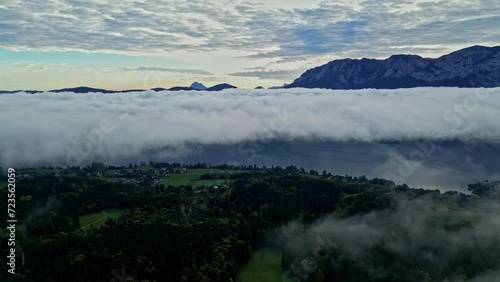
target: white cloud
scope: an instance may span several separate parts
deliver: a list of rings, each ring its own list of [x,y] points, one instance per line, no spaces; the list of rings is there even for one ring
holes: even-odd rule
[[[150,151],[167,157],[170,153],[179,154],[193,144],[207,145],[234,144],[248,140],[258,140],[274,138],[321,140],[368,142],[391,141],[409,141],[417,139],[479,141],[494,144],[500,143],[500,126],[498,122],[498,109],[500,105],[499,89],[417,88],[419,89],[342,91],[297,89],[283,90],[228,90],[221,92],[149,92],[107,95],[101,94],[83,94],[57,93],[0,95],[0,131],[3,137],[0,143],[0,165],[35,164],[55,162],[63,163],[68,160],[68,154],[78,146],[85,161],[101,158],[110,162],[140,157]],[[108,127],[114,128],[109,132],[105,132]],[[95,144],[87,142],[95,138]]]

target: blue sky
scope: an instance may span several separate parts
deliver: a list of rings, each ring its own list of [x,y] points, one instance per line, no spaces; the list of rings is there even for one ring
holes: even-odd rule
[[[373,1],[353,0],[328,1],[276,0],[261,1],[197,0],[188,1],[174,0],[107,0],[3,0],[0,4],[0,89],[39,89],[44,90],[82,85],[112,89],[164,87],[187,85],[196,80],[208,85],[226,82],[245,88],[279,85],[290,82],[306,69],[340,58],[385,58],[392,54],[411,53],[432,57],[472,45],[500,45],[499,21],[500,0],[438,0],[434,1],[402,0]]]

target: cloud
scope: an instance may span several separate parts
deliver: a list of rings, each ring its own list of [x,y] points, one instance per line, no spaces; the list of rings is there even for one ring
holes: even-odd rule
[[[20,61],[12,63],[12,66],[23,69],[26,71],[45,71],[49,70],[54,71],[63,71],[67,70],[71,68],[71,65],[66,63],[44,63],[29,61]]]
[[[165,72],[176,73],[187,74],[208,75],[213,75],[213,73],[204,70],[198,69],[177,69],[173,68],[157,67],[124,67],[119,69],[129,71],[135,71],[156,72]]]
[[[254,70],[250,70],[228,74],[233,76],[252,77],[256,77],[262,79],[283,79],[292,80],[301,74],[302,70],[294,69],[296,70],[272,70],[260,69],[256,69]]]
[[[425,277],[438,281],[462,281],[461,277],[466,277],[473,281],[497,281],[499,264],[497,239],[500,235],[500,222],[497,216],[500,210],[498,202],[463,203],[457,208],[458,199],[451,196],[444,200],[435,195],[410,200],[402,198],[396,199],[391,208],[372,212],[367,214],[343,218],[332,216],[327,217],[305,226],[294,222],[282,227],[276,241],[282,245],[286,243],[284,259],[289,264],[301,265],[308,255],[312,266],[319,262],[313,256],[325,262],[317,265],[320,271],[342,277],[342,281],[425,281]],[[310,271],[311,276],[322,276]]]
[[[493,282],[497,281],[500,276],[500,271],[489,271],[477,277],[472,280],[472,282]]]
[[[431,46],[458,45],[469,45],[487,42],[500,43],[494,24],[499,20],[495,12],[500,6],[497,0],[470,0],[420,2],[391,0],[377,5],[366,1],[315,1],[304,5],[298,2],[268,1],[213,1],[199,0],[186,2],[177,0],[140,2],[136,1],[122,1],[118,4],[113,2],[75,0],[63,2],[53,0],[45,2],[10,0],[2,5],[9,9],[0,9],[0,47],[12,49],[149,52],[153,53],[184,50],[198,52],[221,50],[235,50],[253,52],[259,56],[288,57],[328,53],[333,54],[339,53],[360,55],[359,51],[369,48],[379,56],[388,56],[387,48],[415,44]],[[450,46],[439,49],[450,51]]]
[[[0,95],[0,120],[7,121],[0,124],[0,131],[3,137],[0,143],[0,165],[33,165],[58,161],[64,163],[79,156],[86,161],[98,158],[113,162],[141,156],[147,152],[156,152],[163,155],[180,154],[192,144],[210,145],[219,144],[233,144],[249,140],[283,139],[292,140],[330,140],[338,142],[366,142],[428,140],[442,141],[449,140],[461,140],[465,142],[484,142],[492,144],[500,144],[500,128],[497,111],[500,106],[500,95],[495,95],[499,89],[418,88],[417,89],[336,91],[311,89],[263,90],[227,90],[219,93],[207,92],[143,92],[111,95],[101,94],[77,95],[69,93],[57,93]]]

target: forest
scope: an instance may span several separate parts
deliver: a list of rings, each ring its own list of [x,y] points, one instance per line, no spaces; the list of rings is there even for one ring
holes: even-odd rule
[[[7,249],[1,248],[1,281],[237,281],[240,270],[257,250],[272,249],[281,254],[281,281],[496,281],[492,277],[498,277],[500,266],[500,184],[488,181],[469,185],[469,193],[412,188],[384,179],[335,175],[296,167],[219,166],[154,163],[117,167],[94,163],[86,167],[51,168],[17,168],[22,178],[17,181],[16,195],[18,224],[16,252],[20,258],[14,275],[5,276]],[[0,235],[2,247],[6,245],[8,232],[3,225]],[[112,216],[100,215],[105,210],[118,211]],[[2,222],[7,222],[6,214],[2,212]],[[86,215],[85,229],[80,223]]]

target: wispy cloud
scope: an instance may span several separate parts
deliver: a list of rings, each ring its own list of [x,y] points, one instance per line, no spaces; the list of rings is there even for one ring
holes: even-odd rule
[[[257,69],[253,70],[249,70],[228,74],[234,76],[250,77],[254,77],[262,79],[284,79],[291,80],[298,76],[303,71],[302,69],[288,70],[272,70],[260,69]]]
[[[20,62],[15,62],[11,64],[14,66],[23,69],[27,71],[46,71],[48,70],[63,71],[71,68],[71,65],[66,63],[45,63],[29,61],[18,61]]]
[[[135,71],[156,72],[166,72],[175,73],[188,74],[209,75],[213,75],[213,73],[199,69],[177,69],[173,68],[157,67],[123,67],[118,69],[128,71]]]

